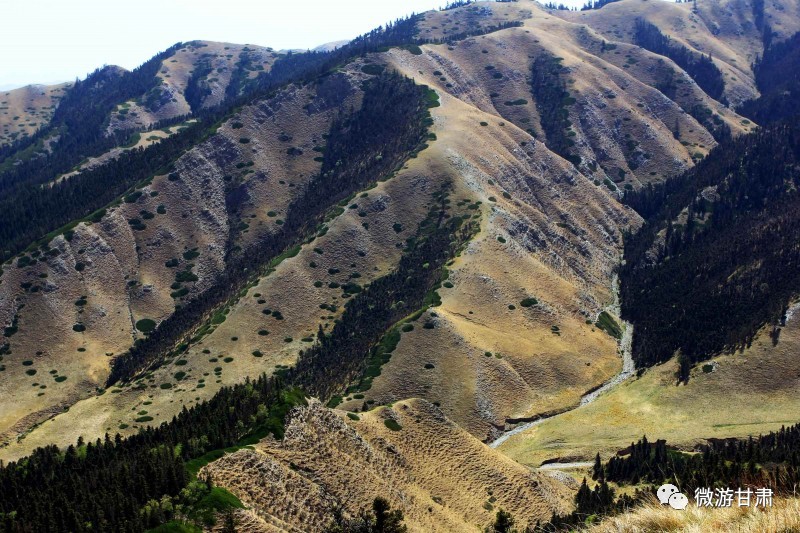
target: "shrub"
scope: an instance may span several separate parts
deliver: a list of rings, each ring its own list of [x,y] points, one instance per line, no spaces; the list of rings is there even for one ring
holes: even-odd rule
[[[434,369],[435,367],[436,366],[430,363],[428,363],[424,365],[425,370],[426,369]]]
[[[258,331],[258,335],[262,336],[266,336],[269,335],[269,331],[264,329],[262,329]]]
[[[393,431],[399,431],[403,428],[402,427],[398,422],[392,419],[386,419],[384,422],[385,426],[389,429]]]
[[[254,350],[252,353],[252,355],[259,358],[263,356],[263,353],[259,350]]]
[[[72,329],[76,332],[83,332],[87,329],[86,328],[83,324],[78,323],[78,324],[73,325]]]
[[[198,257],[199,257],[200,253],[198,252],[196,248],[194,248],[183,253],[183,258],[186,260],[192,260]]]
[[[37,370],[33,369],[27,369],[25,373],[30,376],[32,376],[36,374],[37,372]]]
[[[175,278],[177,282],[193,282],[198,281],[199,278],[193,273],[187,270],[185,271],[181,271],[177,272]]]
[[[137,330],[141,332],[146,334],[151,332],[155,329],[156,325],[155,321],[149,318],[145,318],[140,320],[136,322],[135,326]]]
[[[350,420],[359,421],[360,419],[360,417],[354,413],[347,413],[348,418],[352,419]]]
[[[170,383],[162,383],[160,386],[161,389],[167,390],[172,388],[172,384]]]
[[[186,372],[182,371],[178,371],[180,372],[176,372],[173,377],[176,381],[180,381],[183,380],[186,375]]]
[[[409,332],[413,330],[414,328],[415,327],[411,324],[404,324],[401,329],[404,332]]]
[[[228,363],[232,362],[235,359],[232,357],[225,357],[223,360],[223,362]]]
[[[528,297],[524,299],[520,302],[520,306],[527,308],[538,304],[538,300],[532,297]]]
[[[135,422],[141,423],[148,422],[153,420],[153,417],[151,416],[142,416],[135,419]]]
[[[363,73],[371,75],[380,75],[384,71],[384,67],[380,65],[373,64],[364,65],[361,69]]]
[[[57,376],[54,378],[55,382],[61,383],[67,380],[67,376]]]
[[[246,144],[250,143],[250,139],[246,137],[241,137],[239,140],[240,143],[242,144]]]

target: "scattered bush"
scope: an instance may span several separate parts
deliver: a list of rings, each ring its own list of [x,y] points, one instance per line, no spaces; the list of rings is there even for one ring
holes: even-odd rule
[[[141,332],[146,334],[151,332],[155,329],[156,325],[155,321],[149,318],[145,318],[140,320],[136,322],[135,326],[137,330]]]
[[[399,431],[403,428],[402,427],[398,422],[392,419],[386,419],[384,422],[385,426],[389,429],[393,431]]]

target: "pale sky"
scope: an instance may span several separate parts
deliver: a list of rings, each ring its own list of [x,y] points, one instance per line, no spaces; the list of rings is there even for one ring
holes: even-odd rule
[[[307,49],[329,42],[351,38],[396,18],[437,8],[445,4],[447,0],[312,0],[277,2],[273,0],[137,0],[126,2],[115,0],[3,0],[0,6],[3,22],[0,34],[0,90],[35,83],[49,83],[74,80],[105,64],[134,68],[158,52],[179,41],[206,40],[270,46],[276,49],[298,48]],[[579,5],[583,0],[571,0]]]

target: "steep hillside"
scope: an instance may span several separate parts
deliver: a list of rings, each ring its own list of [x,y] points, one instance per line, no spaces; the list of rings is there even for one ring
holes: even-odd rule
[[[554,478],[532,472],[483,445],[447,418],[434,406],[422,400],[409,400],[355,416],[327,409],[314,402],[290,415],[284,441],[264,440],[252,450],[241,450],[212,463],[199,474],[211,476],[216,485],[225,487],[241,498],[265,522],[278,531],[319,530],[331,522],[335,507],[352,516],[369,507],[376,494],[385,496],[394,507],[402,510],[410,531],[454,531],[481,528],[492,522],[496,507],[508,510],[518,517],[519,526],[547,520],[554,511],[563,512],[570,508],[567,488]]]
[[[124,352],[149,329],[145,320],[159,322],[213,284],[224,269],[229,251],[237,246],[245,251],[260,236],[276,231],[276,213],[284,213],[300,187],[319,167],[312,149],[321,141],[337,107],[333,106],[309,113],[303,108],[315,94],[311,89],[289,88],[274,100],[246,108],[212,137],[178,160],[171,175],[162,175],[87,222],[83,222],[48,243],[6,266],[0,282],[2,321],[15,329],[7,331],[1,387],[18,390],[21,379],[38,385],[24,388],[3,410],[3,430],[22,429],[51,415],[105,384],[110,358]],[[279,105],[283,112],[263,126],[257,124],[273,114],[268,105]],[[287,155],[288,135],[301,154]],[[356,104],[356,91],[342,105]],[[307,122],[294,120],[297,112],[308,116]],[[294,183],[286,183],[282,178],[292,174]],[[236,190],[228,183],[235,178]]]
[[[481,220],[481,232],[449,268],[449,278],[438,291],[443,304],[405,326],[395,350],[375,376],[342,392],[347,410],[419,396],[439,403],[446,414],[481,439],[495,437],[507,422],[574,407],[582,395],[609,380],[622,368],[616,340],[591,324],[613,300],[612,273],[620,258],[622,231],[639,226],[638,216],[615,200],[620,191],[667,178],[690,167],[716,144],[712,134],[686,110],[702,105],[735,134],[747,131],[749,123],[708,96],[669,60],[625,42],[612,43],[591,28],[554,16],[531,1],[470,6],[426,14],[419,24],[421,36],[432,39],[452,38],[440,31],[449,16],[471,33],[503,28],[486,35],[409,50],[395,49],[349,64],[344,71],[303,87],[290,86],[272,97],[244,107],[212,135],[121,202],[7,265],[0,286],[2,320],[11,333],[0,386],[23,392],[4,412],[1,428],[8,442],[69,407],[14,448],[13,456],[54,439],[69,443],[82,434],[137,430],[134,413],[144,409],[156,422],[246,376],[291,365],[321,329],[329,331],[344,307],[336,289],[354,280],[362,286],[395,268],[405,244],[426,216],[432,193],[449,183],[458,209],[471,209]],[[341,205],[313,240],[290,253],[234,300],[200,321],[182,322],[186,341],[199,335],[179,358],[174,352],[145,377],[149,387],[113,389],[102,394],[110,361],[181,307],[192,308],[231,266],[283,231],[282,224],[324,159],[325,137],[336,115],[360,104],[360,82],[384,69],[395,70],[437,89],[441,106],[433,109],[435,141],[389,180]],[[270,50],[194,41],[163,58],[155,92],[185,93],[190,86],[201,89],[197,107],[209,106],[231,79],[247,80],[276,58]],[[656,88],[667,74],[684,77],[686,89],[667,96]],[[140,118],[146,122],[186,112],[186,97],[165,103],[165,117]],[[111,123],[121,127],[134,123],[115,110]],[[158,347],[162,354],[173,352],[173,344]],[[193,79],[188,65],[200,65]],[[557,120],[545,110],[560,109]],[[220,72],[201,74],[211,65]],[[49,372],[54,383],[40,379]]]
[[[174,54],[163,60],[157,75],[158,85],[136,99],[122,103],[112,112],[108,126],[108,132],[131,129],[139,130],[148,128],[156,123],[185,115],[191,115],[193,111],[218,105],[229,95],[238,95],[244,84],[253,79],[261,72],[267,72],[279,54],[271,49],[259,46],[203,41],[192,41],[177,49]]]
[[[8,91],[0,92],[0,146],[4,145],[33,134],[38,128],[49,122],[63,92],[69,88],[70,84],[66,83],[51,86],[41,85],[31,85]]]
[[[577,463],[614,454],[646,433],[689,451],[709,439],[742,437],[797,422],[800,337],[797,270],[798,141],[800,130],[793,122],[796,77],[781,75],[796,66],[800,7],[783,0],[700,0],[698,4],[623,0],[585,11],[550,10],[531,0],[469,3],[403,19],[326,51],[279,53],[270,48],[200,41],[178,44],[129,72],[112,66],[100,69],[62,94],[8,93],[31,140],[0,146],[0,461],[21,461],[1,469],[0,530],[23,531],[18,515],[43,529],[103,530],[105,523],[131,532],[186,518],[197,494],[226,489],[247,505],[235,513],[245,531],[319,531],[338,515],[357,516],[380,495],[403,512],[410,531],[483,530],[503,508],[524,528],[557,514],[579,519],[613,510],[614,498],[602,479],[595,480],[609,502],[581,509],[591,492],[566,474],[538,468],[549,462]],[[633,529],[664,520],[643,511],[605,526]],[[692,528],[716,519],[700,514],[674,526]],[[24,137],[11,123],[0,122],[4,135]],[[98,493],[73,512],[80,491]],[[124,509],[104,513],[117,495]]]

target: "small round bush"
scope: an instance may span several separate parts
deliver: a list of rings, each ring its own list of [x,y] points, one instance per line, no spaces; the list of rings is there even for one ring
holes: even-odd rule
[[[140,320],[136,322],[135,326],[137,330],[143,333],[150,333],[155,329],[156,325],[155,321],[149,318],[145,318]]]
[[[384,422],[385,426],[389,429],[393,431],[399,431],[403,428],[402,427],[398,422],[392,419],[386,419]]]

